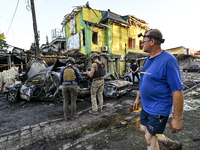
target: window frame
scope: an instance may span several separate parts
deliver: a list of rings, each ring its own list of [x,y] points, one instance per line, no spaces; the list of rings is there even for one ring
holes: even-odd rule
[[[85,29],[84,27],[81,31],[81,47],[84,47],[85,45]]]
[[[136,49],[136,38],[132,38],[132,37],[130,37],[128,38],[128,47],[129,47],[129,49]],[[130,43],[130,41],[132,42]],[[131,46],[130,46],[131,43]],[[134,42],[133,42],[134,41]],[[134,44],[133,44],[134,43]]]
[[[99,33],[95,31],[92,31],[92,44],[100,45],[99,44]],[[96,37],[95,40],[96,38],[95,42],[96,40],[96,44],[93,39],[93,34],[96,33]]]

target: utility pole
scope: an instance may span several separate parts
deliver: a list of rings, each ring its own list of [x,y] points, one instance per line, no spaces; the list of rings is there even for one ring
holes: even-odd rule
[[[35,51],[36,49],[35,56],[35,57],[40,59],[41,58],[39,46],[38,34],[37,27],[36,19],[35,12],[34,0],[30,0],[31,2],[32,17],[33,19],[33,27],[35,38],[36,47],[34,48],[36,48]]]
[[[126,64],[126,42],[125,45],[125,74],[126,72],[126,67],[127,69]]]

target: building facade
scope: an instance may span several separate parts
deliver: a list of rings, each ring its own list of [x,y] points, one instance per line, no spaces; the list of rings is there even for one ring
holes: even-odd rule
[[[141,46],[142,37],[138,38],[138,33],[145,33],[145,31],[149,29],[146,22],[131,15],[122,16],[112,12],[110,10],[104,11],[95,10],[89,7],[88,2],[85,6],[77,7],[69,14],[65,15],[65,16],[62,22],[63,28],[65,29],[66,47],[66,52],[71,51],[79,51],[84,54],[88,54],[89,55],[94,52],[100,53],[111,54],[111,58],[114,62],[118,74],[123,74],[124,69],[125,65],[125,57],[128,52],[143,53]],[[104,61],[106,65],[107,71],[114,68],[109,69],[110,65],[110,61],[106,59],[102,61]]]

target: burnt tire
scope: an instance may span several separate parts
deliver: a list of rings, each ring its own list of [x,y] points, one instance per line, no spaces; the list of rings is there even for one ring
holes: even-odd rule
[[[60,92],[56,94],[54,98],[56,104],[57,103],[63,103],[63,99],[64,101],[62,94],[62,92]]]
[[[17,101],[17,97],[14,92],[8,92],[6,96],[6,98],[9,102],[13,103]]]
[[[124,77],[124,81],[127,81],[132,82],[130,77]]]

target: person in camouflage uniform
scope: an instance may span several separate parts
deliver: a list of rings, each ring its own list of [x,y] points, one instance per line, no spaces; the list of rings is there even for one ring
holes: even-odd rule
[[[60,81],[62,85],[62,93],[64,101],[63,104],[64,116],[66,121],[70,119],[73,120],[77,118],[78,116],[76,113],[76,102],[78,94],[78,81],[82,79],[82,77],[78,69],[73,66],[75,62],[74,58],[70,57],[66,60],[66,67],[62,68],[61,70],[60,77]],[[69,114],[69,101],[71,101],[71,117]]]
[[[105,74],[105,66],[99,59],[99,55],[97,53],[93,53],[90,58],[93,62],[90,73],[87,71],[88,76],[92,78],[92,82],[90,91],[91,95],[92,110],[89,111],[90,114],[98,115],[98,109],[100,113],[101,112],[103,107],[103,99],[104,81],[104,77],[103,77]],[[96,95],[98,98],[98,107],[97,104]]]

